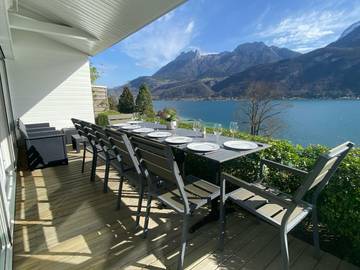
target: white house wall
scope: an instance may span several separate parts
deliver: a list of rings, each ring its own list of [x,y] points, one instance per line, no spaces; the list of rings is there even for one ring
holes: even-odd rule
[[[14,110],[15,118],[20,118],[25,123],[32,123],[47,122],[59,129],[73,126],[70,119],[73,117],[92,122],[94,121],[93,102],[92,97],[88,56],[81,52],[62,44],[35,33],[31,33],[19,30],[12,31],[15,60],[6,60],[8,72],[10,88]]]

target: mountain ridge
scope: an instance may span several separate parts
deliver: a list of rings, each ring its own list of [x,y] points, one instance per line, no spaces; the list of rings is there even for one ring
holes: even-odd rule
[[[281,90],[282,97],[289,98],[297,97],[302,98],[323,98],[360,97],[360,82],[356,79],[360,77],[360,21],[348,27],[338,39],[324,47],[304,54],[297,53],[288,49],[268,46],[262,42],[256,42],[240,44],[231,52],[226,51],[217,54],[203,55],[198,51],[183,52],[176,58],[161,68],[151,76],[140,77],[133,80],[127,85],[136,92],[136,88],[142,83],[148,84],[155,99],[208,98],[241,98],[251,83],[258,81],[266,82]],[[122,91],[119,86],[118,91]]]
[[[242,72],[232,75],[213,86],[213,90],[223,97],[243,96],[244,92],[252,82],[260,81],[267,82],[282,90],[282,97],[288,97],[323,98],[356,97],[360,97],[360,82],[358,79],[360,76],[360,25],[348,33],[337,40],[324,47],[315,50],[292,59],[287,59],[274,63],[266,64],[250,68]]]
[[[183,96],[188,98],[205,97],[209,97],[213,95],[212,86],[229,76],[253,66],[261,64],[275,62],[288,57],[295,57],[302,54],[285,48],[281,48],[274,46],[268,46],[261,42],[239,44],[232,52],[226,51],[215,54],[202,55],[198,50],[194,50],[183,52],[172,61],[161,68],[151,76],[143,76],[135,79],[126,84],[135,94],[140,84],[145,83],[149,86],[155,98],[180,98]],[[110,93],[119,95],[123,86],[110,89]],[[201,96],[196,93],[195,88],[200,86],[199,91],[207,96]],[[189,84],[189,81],[193,81],[194,85]],[[177,92],[173,90],[175,84]]]

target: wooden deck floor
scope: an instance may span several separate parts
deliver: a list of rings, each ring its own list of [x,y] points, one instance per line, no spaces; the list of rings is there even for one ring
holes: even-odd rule
[[[142,239],[141,231],[134,228],[134,218],[137,200],[137,192],[129,185],[125,186],[122,210],[115,210],[118,182],[117,172],[111,172],[110,190],[106,195],[102,191],[102,179],[104,167],[99,166],[97,173],[98,177],[95,183],[89,182],[90,160],[87,160],[86,173],[80,173],[81,161],[80,155],[69,151],[70,165],[38,170],[33,172],[19,171],[17,190],[16,221],[14,237],[14,269],[150,269],[172,269],[176,267],[179,243],[181,220],[172,210],[158,208],[155,201],[151,217],[149,234],[146,240]],[[221,253],[216,250],[218,231],[217,223],[209,224],[190,236],[186,258],[187,269],[280,269],[280,260],[279,237],[275,229],[245,213],[239,211],[228,216],[228,231],[225,250]],[[323,253],[319,261],[313,258],[311,246],[290,236],[290,249],[292,269],[359,269],[327,253]],[[193,221],[198,220],[202,215],[194,215]]]

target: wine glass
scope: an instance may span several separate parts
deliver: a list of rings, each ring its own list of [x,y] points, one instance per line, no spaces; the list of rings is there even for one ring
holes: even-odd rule
[[[215,123],[213,127],[213,132],[216,138],[216,143],[219,143],[219,139],[221,134],[222,134],[222,125],[218,123]]]
[[[199,121],[198,120],[194,120],[193,122],[193,126],[192,128],[196,135],[200,132],[201,128],[201,125]]]
[[[230,133],[231,133],[233,138],[234,138],[234,134],[238,131],[238,123],[233,121],[231,122],[230,123],[230,127],[229,125]]]
[[[158,130],[159,129],[160,121],[160,117],[159,116],[155,116],[154,122],[155,126],[155,129]]]
[[[135,121],[139,120],[139,113],[138,112],[134,112],[133,115],[132,120]]]

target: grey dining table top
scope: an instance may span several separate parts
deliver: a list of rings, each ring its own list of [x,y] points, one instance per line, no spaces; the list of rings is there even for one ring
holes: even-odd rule
[[[270,147],[270,145],[263,143],[255,142],[258,146],[257,148],[249,150],[235,150],[224,147],[223,143],[227,141],[234,140],[238,140],[230,137],[220,136],[218,143],[220,145],[220,149],[215,151],[202,153],[203,152],[196,152],[188,149],[186,144],[169,144],[174,148],[182,150],[186,152],[194,154],[218,163],[222,163],[254,153],[258,152]],[[175,136],[186,136],[192,138],[194,142],[208,142],[217,143],[215,135],[211,134],[207,134],[205,139],[198,133],[197,133],[192,130],[188,129],[177,128],[176,130],[167,130],[166,126],[158,124],[146,122],[138,124],[142,127],[146,127],[153,128],[157,131],[166,131],[171,133]],[[124,130],[120,128],[117,128],[119,131],[127,133],[129,135],[134,135],[143,137],[160,142],[166,143],[165,138],[157,139],[147,137],[147,134],[137,133],[130,130]]]

